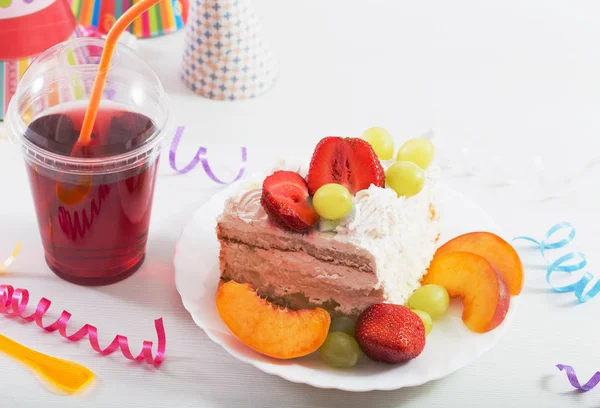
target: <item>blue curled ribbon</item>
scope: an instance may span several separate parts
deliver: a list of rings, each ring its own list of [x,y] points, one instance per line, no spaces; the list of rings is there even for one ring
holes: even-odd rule
[[[593,298],[600,292],[600,281],[596,282],[592,288],[584,294],[585,289],[594,277],[590,272],[586,271],[584,276],[578,281],[572,284],[561,286],[552,285],[551,278],[552,274],[556,272],[563,272],[570,273],[582,270],[587,266],[587,260],[584,254],[580,252],[570,252],[563,255],[547,266],[546,279],[553,291],[560,293],[573,292],[580,303],[584,303]],[[546,251],[562,248],[572,242],[576,235],[576,230],[572,225],[566,222],[562,222],[555,225],[546,232],[545,240],[539,241],[533,238],[526,236],[519,236],[512,240],[523,240],[535,243],[546,261]],[[565,229],[570,229],[569,234],[564,238],[555,242],[551,242],[552,237],[557,233]]]
[[[177,129],[172,141],[169,153],[169,159],[170,165],[174,170],[180,174],[185,174],[192,170],[200,163],[201,163],[206,174],[215,182],[219,184],[230,184],[240,179],[245,172],[247,160],[247,151],[246,147],[241,147],[242,161],[238,173],[232,182],[226,182],[219,179],[212,170],[208,162],[207,155],[208,153],[206,147],[200,147],[196,154],[189,164],[182,169],[178,169],[176,165],[176,152],[185,128],[181,125]]]

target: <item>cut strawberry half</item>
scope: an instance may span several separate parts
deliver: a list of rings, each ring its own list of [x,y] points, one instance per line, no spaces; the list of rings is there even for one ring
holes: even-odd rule
[[[268,216],[271,222],[281,228],[295,232],[308,232],[316,225],[319,220],[319,216],[310,204],[310,197],[306,181],[297,173],[290,171],[277,171],[264,180],[261,200],[261,204]]]
[[[368,188],[371,184],[381,187],[385,187],[385,173],[377,156],[369,143],[359,138],[344,138],[332,136],[321,140],[315,148],[310,165],[307,179],[310,193],[313,194],[322,186],[329,183],[343,184],[353,195],[359,191]]]

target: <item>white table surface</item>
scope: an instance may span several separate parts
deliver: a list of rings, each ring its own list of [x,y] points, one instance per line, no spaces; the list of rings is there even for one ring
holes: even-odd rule
[[[552,178],[576,171],[598,154],[600,147],[600,47],[600,4],[596,1],[402,1],[396,0],[283,2],[255,0],[255,8],[264,23],[264,36],[281,60],[281,73],[275,86],[266,94],[252,101],[229,103],[213,101],[194,95],[178,80],[183,33],[139,42],[142,53],[156,69],[170,96],[175,123],[187,126],[178,160],[184,165],[202,143],[217,156],[230,150],[236,154],[216,169],[223,178],[234,175],[239,146],[248,145],[250,170],[259,169],[278,156],[300,151],[308,155],[318,139],[329,134],[356,135],[374,124],[388,128],[399,140],[415,136],[433,128],[447,145],[477,148],[483,161],[497,157],[520,178],[516,186],[492,186],[485,178],[446,174],[446,181],[484,207],[505,230],[507,239],[523,233],[540,237],[553,224],[566,219],[578,228],[576,247],[588,255],[591,270],[599,274],[597,244],[600,233],[597,171],[589,170],[568,184],[572,189],[550,200],[544,197],[558,190]],[[97,325],[103,345],[118,333],[128,335],[136,354],[144,339],[155,340],[153,319],[163,316],[168,339],[167,361],[158,369],[130,363],[118,355],[99,357],[84,341],[76,345],[33,326],[0,315],[0,332],[37,350],[85,364],[98,374],[95,384],[82,395],[66,397],[49,393],[27,370],[0,354],[0,406],[44,407],[210,407],[214,406],[277,407],[435,407],[439,406],[486,407],[600,407],[600,388],[584,394],[573,390],[555,363],[573,364],[584,382],[600,367],[598,351],[600,299],[576,306],[573,294],[550,294],[536,253],[521,252],[528,271],[520,309],[510,330],[498,345],[473,364],[446,378],[418,387],[389,392],[349,393],[288,383],[235,360],[206,337],[184,310],[174,285],[172,260],[176,241],[191,214],[219,188],[199,169],[183,176],[173,174],[164,155],[156,192],[147,259],[141,271],[122,283],[100,288],[81,288],[59,280],[46,268],[24,170],[16,149],[0,139],[0,259],[9,254],[19,236],[25,241],[22,253],[0,282],[30,290],[33,302],[44,296],[54,301],[49,316],[56,317],[65,308],[73,314],[73,327],[87,323]],[[536,155],[546,162],[544,183],[526,176]]]

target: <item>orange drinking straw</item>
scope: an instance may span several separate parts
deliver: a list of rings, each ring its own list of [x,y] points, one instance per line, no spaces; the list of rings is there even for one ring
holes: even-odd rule
[[[140,0],[132,7],[127,10],[114,24],[107,35],[104,49],[102,53],[98,69],[98,73],[95,79],[88,107],[87,108],[79,137],[75,146],[89,144],[94,123],[97,115],[110,65],[112,58],[118,39],[128,26],[145,11],[161,0]]]

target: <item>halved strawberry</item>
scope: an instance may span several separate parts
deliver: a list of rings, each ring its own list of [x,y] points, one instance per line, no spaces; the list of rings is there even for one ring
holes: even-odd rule
[[[345,138],[330,136],[321,140],[315,148],[311,161],[307,178],[310,193],[313,194],[322,186],[329,183],[343,184],[353,195],[359,191],[367,188],[372,184],[381,187],[385,187],[385,173],[377,156],[369,143],[359,138]]]
[[[290,171],[276,171],[264,180],[261,200],[261,204],[271,221],[276,225],[284,229],[295,232],[307,232],[313,228],[319,220],[319,216],[310,204],[310,197],[306,181],[298,173]]]

